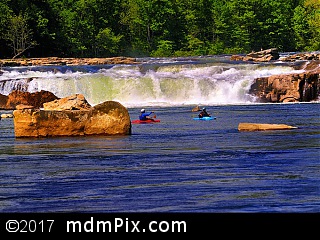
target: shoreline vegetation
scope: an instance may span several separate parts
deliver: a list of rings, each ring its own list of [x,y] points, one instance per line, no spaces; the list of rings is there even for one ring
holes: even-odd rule
[[[28,58],[54,56],[61,57],[108,57],[119,56],[142,57],[146,56],[155,57],[180,57],[228,54],[243,54],[264,49],[275,47],[282,52],[320,51],[320,0],[214,0],[206,1],[190,0],[186,1],[152,0],[86,0],[59,1],[55,0],[27,1],[1,0],[0,9],[0,59],[9,58]]]

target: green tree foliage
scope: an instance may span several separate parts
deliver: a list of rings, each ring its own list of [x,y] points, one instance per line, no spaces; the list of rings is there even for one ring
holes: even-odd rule
[[[7,33],[5,35],[5,39],[8,40],[9,44],[13,51],[14,55],[13,54],[13,59],[19,56],[25,52],[27,50],[33,47],[38,44],[31,38],[33,37],[33,33],[31,29],[29,27],[27,22],[28,16],[27,14],[23,14],[21,13],[17,16],[13,16],[10,20]]]
[[[0,57],[6,57],[11,54],[4,46],[9,44],[5,37],[9,31],[9,20],[21,13],[29,13],[25,23],[32,31],[34,40],[38,42],[37,46],[24,52],[31,56],[92,57],[103,57],[125,55],[138,57],[143,56],[183,56],[230,53],[244,53],[275,47],[282,51],[309,51],[320,50],[320,5],[319,0],[0,0]]]
[[[8,0],[0,0],[0,30],[2,34],[3,34],[10,20],[12,10],[9,8],[8,4]]]
[[[98,56],[102,55],[103,56],[112,56],[116,55],[119,48],[120,40],[121,42],[122,37],[123,36],[119,35],[116,36],[112,30],[108,28],[104,28],[106,29],[101,29],[97,36],[96,37],[96,42],[95,40],[96,46],[95,45],[96,50],[96,54],[94,55]]]
[[[0,0],[0,58],[1,56],[3,57],[10,54],[10,52],[6,46],[5,36],[8,30],[7,25],[8,27],[11,17],[12,11],[9,7],[8,4],[8,0]]]
[[[320,50],[320,2],[317,0],[305,0],[302,5],[297,6],[294,11],[293,22],[293,27],[296,39],[295,38],[296,48],[301,51],[307,50],[305,51]]]

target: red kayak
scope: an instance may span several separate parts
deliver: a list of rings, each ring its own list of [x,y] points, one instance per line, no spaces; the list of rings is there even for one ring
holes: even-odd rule
[[[138,120],[134,120],[130,122],[133,124],[143,124],[156,123],[161,121],[157,119],[156,121],[156,119],[152,119],[142,120],[136,119]]]

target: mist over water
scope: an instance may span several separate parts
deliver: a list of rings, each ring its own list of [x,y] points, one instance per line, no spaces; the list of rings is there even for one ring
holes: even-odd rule
[[[279,74],[301,72],[305,70],[296,70],[292,64],[279,62],[275,63],[239,63],[215,57],[203,59],[196,58],[182,59],[165,58],[161,59],[140,59],[141,63],[133,65],[74,66],[28,67],[4,68],[0,77],[0,93],[6,95],[16,89],[31,92],[44,90],[49,91],[61,98],[77,93],[82,93],[92,106],[109,100],[118,101],[127,107],[154,106],[212,105],[254,103],[256,99],[248,94],[250,87],[256,78]]]

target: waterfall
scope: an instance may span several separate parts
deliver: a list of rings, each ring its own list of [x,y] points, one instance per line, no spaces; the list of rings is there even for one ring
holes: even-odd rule
[[[296,70],[287,64],[275,63],[261,63],[257,64],[249,63],[236,63],[228,61],[175,61],[170,58],[165,61],[157,61],[147,62],[141,61],[141,64],[131,65],[105,65],[88,68],[87,66],[67,67],[52,67],[4,68],[0,77],[0,94],[7,95],[14,90],[19,90],[33,92],[44,90],[49,91],[61,98],[77,93],[82,93],[92,106],[108,100],[118,101],[128,107],[151,106],[207,105],[253,103],[256,99],[247,93],[255,78],[268,76],[276,74],[298,72],[303,70]]]

